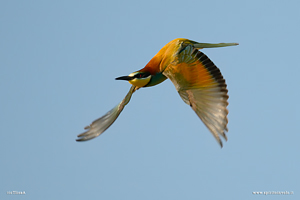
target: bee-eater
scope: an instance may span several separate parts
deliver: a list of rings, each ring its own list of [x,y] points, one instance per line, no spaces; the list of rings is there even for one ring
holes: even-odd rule
[[[182,100],[191,107],[217,140],[222,148],[222,142],[219,136],[220,134],[227,142],[227,137],[225,132],[228,132],[227,126],[228,122],[227,116],[228,112],[227,108],[228,104],[228,92],[226,83],[220,71],[208,57],[198,49],[231,46],[238,45],[238,43],[220,43],[216,44],[204,43],[200,43],[187,39],[179,38],[171,41],[162,48],[148,63],[143,69],[132,73],[127,76],[122,76],[115,79],[118,80],[126,80],[132,85],[126,97],[115,107],[99,119],[93,121],[90,125],[85,127],[86,132],[79,134],[77,141],[84,141],[92,139],[100,135],[108,128],[112,125],[127,104],[130,100],[133,93],[137,90],[143,87],[150,87],[159,84],[168,78],[172,81]]]

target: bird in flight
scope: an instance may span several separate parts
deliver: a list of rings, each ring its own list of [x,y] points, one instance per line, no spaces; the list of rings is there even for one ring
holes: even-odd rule
[[[227,108],[228,104],[228,92],[226,83],[220,71],[210,59],[198,49],[232,46],[238,45],[238,43],[220,43],[216,44],[206,43],[200,43],[190,40],[182,38],[178,38],[171,41],[162,48],[148,63],[143,69],[132,73],[127,76],[122,76],[115,79],[118,80],[126,80],[132,85],[129,91],[123,100],[115,107],[100,118],[93,121],[90,125],[85,127],[85,132],[78,135],[77,141],[86,141],[94,138],[98,136],[111,126],[118,117],[124,108],[129,102],[133,93],[139,89],[145,87],[150,87],[158,84],[166,80],[167,78],[171,80],[183,101],[191,107],[206,126],[221,146],[223,146],[220,137],[221,135],[227,142],[227,137],[225,132],[228,132],[227,126],[228,122],[227,116],[228,112]]]

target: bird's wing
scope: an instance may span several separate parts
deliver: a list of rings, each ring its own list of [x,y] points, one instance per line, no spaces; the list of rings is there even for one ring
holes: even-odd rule
[[[219,135],[223,136],[227,140],[225,132],[229,130],[227,128],[228,118],[227,120],[228,111],[226,107],[228,106],[228,92],[226,83],[220,71],[206,55],[199,51],[191,44],[182,43],[181,46],[175,54],[173,60],[164,70],[163,74],[172,81],[184,102],[191,106],[191,107],[207,127],[222,147],[222,142]]]
[[[123,108],[127,105],[130,100],[133,93],[139,88],[135,86],[132,86],[124,99],[115,107],[105,114],[105,115],[98,119],[94,121],[88,126],[84,127],[87,131],[83,133],[78,135],[78,139],[75,141],[86,141],[94,138],[98,136],[103,133],[106,129],[110,127],[118,117],[121,112],[122,112]]]

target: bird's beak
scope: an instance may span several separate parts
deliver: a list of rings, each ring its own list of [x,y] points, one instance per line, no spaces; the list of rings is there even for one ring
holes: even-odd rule
[[[125,80],[129,81],[133,79],[133,77],[129,76],[123,76],[115,78],[117,80]]]

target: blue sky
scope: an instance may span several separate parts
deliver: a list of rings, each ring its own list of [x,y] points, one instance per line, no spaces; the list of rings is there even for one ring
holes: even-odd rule
[[[0,8],[0,96],[1,154],[0,181],[0,199],[132,199],[180,200],[185,199],[259,199],[261,195],[253,195],[253,191],[293,191],[294,195],[272,195],[271,199],[299,199],[300,160],[299,155],[300,128],[299,83],[300,64],[299,48],[300,22],[299,1],[219,1],[169,1],[155,0],[151,1],[0,1]],[[158,86],[142,89],[134,94],[131,101],[117,120],[104,134],[94,140],[82,143],[75,142],[76,136],[91,122],[104,114],[122,100],[130,88],[129,84],[123,81],[114,81],[115,77],[126,75],[142,68],[169,41],[179,37],[187,38],[200,42],[239,42],[240,46],[202,50],[220,69],[228,84],[229,96],[229,125],[228,140],[222,149],[193,111],[182,101],[171,82],[167,80]],[[25,195],[7,195],[8,191],[25,191]]]

